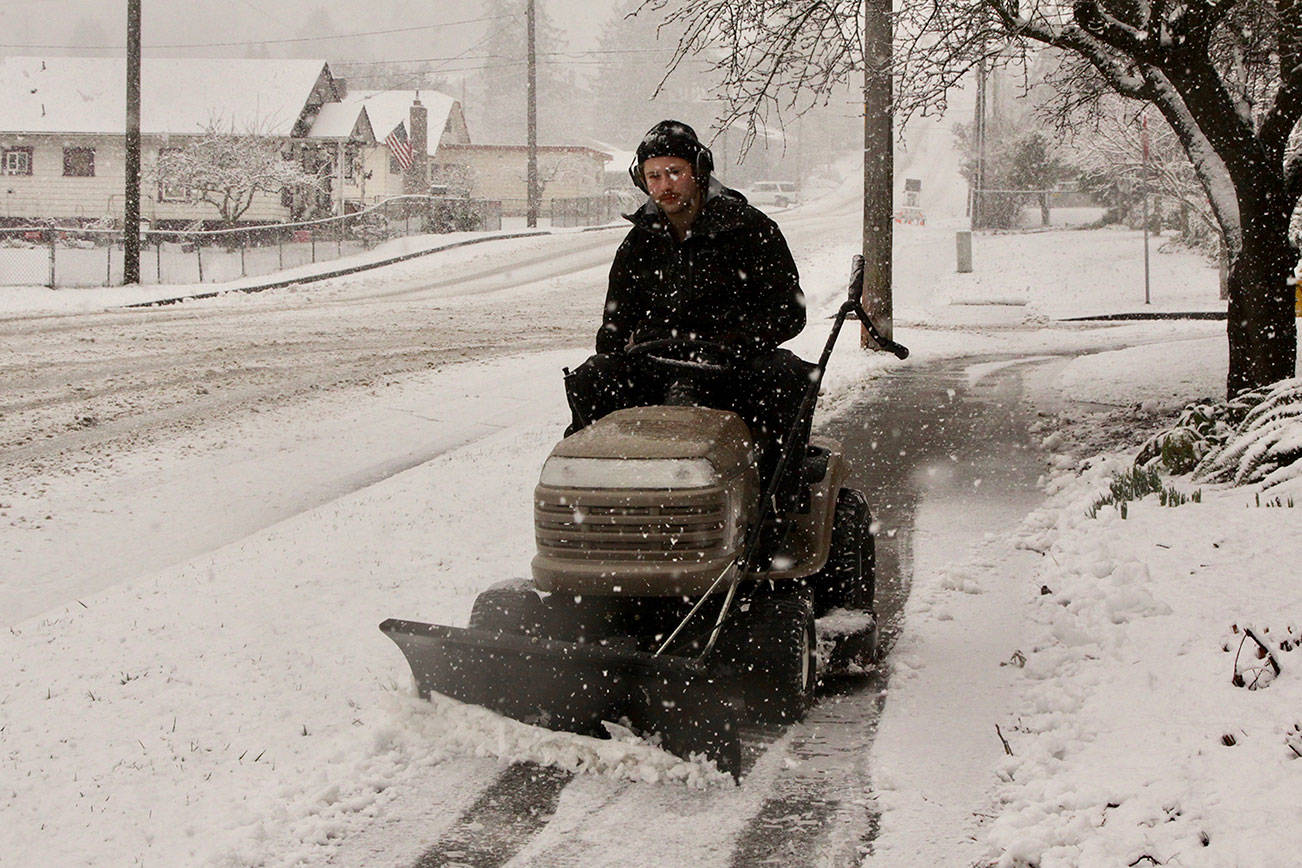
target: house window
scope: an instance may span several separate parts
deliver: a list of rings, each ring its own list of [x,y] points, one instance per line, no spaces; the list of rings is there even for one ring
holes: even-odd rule
[[[168,184],[160,182],[158,201],[163,202],[183,202],[189,200],[189,191],[186,186],[174,183]],[[182,148],[160,148],[159,153],[160,158],[172,154],[177,154],[181,152]]]
[[[64,148],[63,155],[64,169],[62,174],[66,177],[91,177],[95,176],[94,165],[94,148],[75,147],[77,148]]]
[[[32,175],[32,149],[28,147],[6,149],[3,152],[3,159],[2,170],[4,175]]]

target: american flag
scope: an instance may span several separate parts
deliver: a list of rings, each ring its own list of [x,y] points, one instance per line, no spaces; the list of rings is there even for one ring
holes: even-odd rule
[[[410,169],[413,161],[413,151],[403,123],[401,121],[388,135],[384,141],[404,171]]]

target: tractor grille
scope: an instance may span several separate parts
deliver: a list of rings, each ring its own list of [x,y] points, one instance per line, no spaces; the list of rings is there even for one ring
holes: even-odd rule
[[[727,531],[727,498],[723,489],[705,489],[698,492],[674,491],[671,505],[645,503],[648,499],[663,500],[663,491],[650,498],[645,494],[613,495],[607,492],[595,493],[551,489],[539,485],[535,499],[535,527],[539,553],[550,557],[575,560],[662,562],[701,561],[718,557],[723,553]]]

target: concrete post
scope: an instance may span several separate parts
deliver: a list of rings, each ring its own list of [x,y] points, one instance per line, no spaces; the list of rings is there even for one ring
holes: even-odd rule
[[[970,231],[964,230],[956,232],[956,256],[958,273],[972,273],[972,244]]]

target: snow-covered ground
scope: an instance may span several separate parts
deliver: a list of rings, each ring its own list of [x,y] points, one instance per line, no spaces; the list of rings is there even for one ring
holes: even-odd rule
[[[907,364],[977,353],[1083,353],[1029,374],[1027,397],[1046,412],[1045,502],[1020,523],[964,549],[935,544],[916,560],[902,633],[889,659],[890,687],[871,762],[881,830],[866,865],[1291,865],[1302,848],[1295,807],[1302,802],[1301,688],[1281,639],[1302,628],[1302,605],[1289,568],[1302,554],[1292,508],[1266,506],[1296,493],[1293,481],[1266,493],[1203,486],[1201,502],[1162,508],[1154,496],[1086,518],[1086,510],[1137,446],[1125,424],[1091,436],[1112,454],[1091,457],[1082,444],[1090,413],[1137,404],[1155,414],[1224,388],[1224,324],[1183,321],[1068,327],[1060,317],[1144,310],[1140,235],[1114,230],[978,236],[973,274],[954,273],[954,223],[941,219],[897,229],[896,336],[915,351]],[[539,374],[583,357],[583,347],[444,367],[292,412],[264,413],[216,434],[292,463],[348,414],[444,407],[439,430],[474,429],[434,458],[285,519],[217,550],[75,599],[48,599],[40,615],[11,624],[0,643],[0,864],[324,864],[345,840],[396,815],[401,794],[433,775],[448,783],[434,798],[458,805],[460,774],[479,757],[536,760],[694,798],[747,800],[725,777],[638,743],[602,742],[530,728],[445,702],[424,704],[409,697],[405,662],[374,626],[389,615],[462,624],[479,589],[525,570],[533,547],[528,490],[565,414],[560,389],[539,385]],[[782,216],[811,299],[811,326],[791,347],[814,356],[842,291],[858,235],[852,212],[815,200]],[[1215,271],[1195,255],[1155,253],[1151,310],[1217,310]],[[830,368],[822,419],[842,411],[895,361],[861,354],[848,328]],[[31,290],[0,293],[5,316],[84,310],[143,297],[144,290]],[[1230,684],[1247,626],[1270,644],[1284,671],[1267,688],[1249,691]],[[194,446],[181,437],[112,470],[109,481],[188,459]],[[933,538],[962,538],[962,517],[945,514],[942,503],[920,517]],[[21,583],[32,556],[13,548],[0,566],[0,589]],[[297,293],[366,291],[365,275],[297,288]],[[52,492],[109,484],[102,473],[91,483],[52,479]],[[71,541],[104,533],[90,522],[65,529]],[[122,488],[148,510],[147,482]],[[978,382],[991,367],[973,362],[968,378]],[[429,427],[389,435],[431,438]],[[692,840],[673,851],[692,859]],[[173,530],[160,513],[156,532]]]

